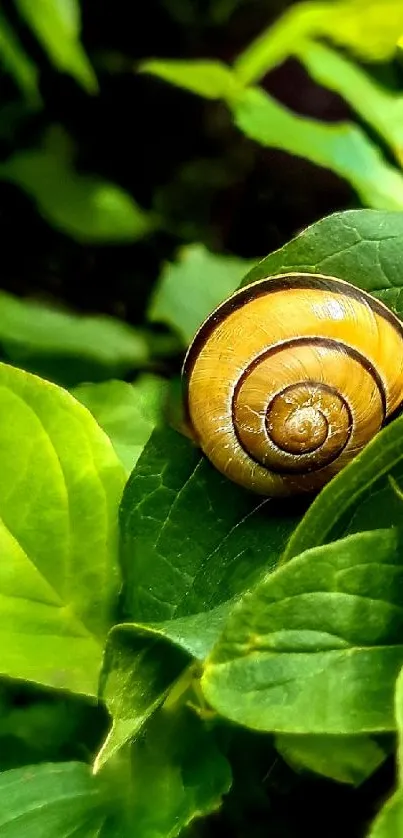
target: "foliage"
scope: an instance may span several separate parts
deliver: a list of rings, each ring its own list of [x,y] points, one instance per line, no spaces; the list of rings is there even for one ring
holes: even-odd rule
[[[403,216],[401,59],[403,14],[398,0],[279,1],[270,21],[266,2],[239,0],[151,0],[128,26],[124,3],[108,8],[82,0],[7,0],[0,14],[0,62],[4,95],[0,104],[0,212],[4,282],[0,294],[0,832],[3,836],[137,838],[301,836],[400,838],[403,828],[403,568],[402,564],[403,416],[394,420],[315,498],[280,501],[252,496],[214,470],[186,435],[179,371],[187,345],[207,315],[237,287],[283,271],[323,272],[345,279],[379,298],[403,320]],[[284,67],[308,84],[312,95],[306,109],[280,84]],[[312,182],[341,210],[323,217]],[[316,97],[337,106],[335,120],[311,106]],[[143,38],[142,14],[149,22],[152,39]],[[343,180],[328,182],[326,169]]]
[[[332,48],[321,44],[317,39],[324,36],[370,62],[379,61],[393,54],[403,27],[402,5],[396,0],[384,4],[384,0],[352,0],[324,3],[307,1],[292,7],[275,25],[264,32],[238,57],[231,69],[219,63],[163,60],[147,60],[141,64],[141,72],[147,72],[204,97],[222,99],[228,106],[237,127],[249,137],[264,146],[282,149],[330,169],[349,181],[365,203],[376,208],[403,209],[403,179],[398,167],[391,166],[367,134],[351,121],[330,125],[294,114],[256,85],[268,72],[291,56],[301,61],[316,80],[341,94],[363,120],[375,129],[389,146],[399,165],[401,157],[401,117],[403,102],[401,95],[394,95],[373,81],[369,75],[356,64]]]
[[[252,758],[255,736],[264,737],[266,753],[303,784],[320,775],[329,783],[360,787],[382,769],[401,730],[403,587],[401,512],[402,417],[395,420],[311,502],[261,499],[230,483],[207,463],[187,438],[159,424],[163,383],[155,376],[143,376],[132,384],[117,380],[76,385],[73,394],[22,369],[3,364],[0,369],[2,482],[0,492],[3,548],[1,600],[4,694],[0,737],[24,746],[20,757],[0,774],[1,825],[5,835],[15,836],[23,823],[26,834],[129,835],[173,837],[219,807],[237,812],[238,738],[242,729]],[[251,269],[244,282],[281,270],[331,271],[388,301],[391,290],[394,309],[400,314],[401,277],[398,269],[403,215],[363,209],[334,215],[315,225]],[[375,819],[370,836],[398,836],[402,798],[399,788]],[[196,248],[187,262],[191,278],[199,260],[215,287],[214,259]],[[21,716],[8,696],[14,682],[28,688],[27,709]],[[80,726],[84,710],[98,730],[94,741]],[[209,293],[206,287],[195,305],[202,321]],[[167,279],[155,291],[154,304],[167,299]],[[69,704],[70,728],[63,738],[67,707],[58,700],[64,694]],[[188,282],[183,265],[177,267],[179,300],[182,280]],[[269,776],[264,796],[279,795]],[[66,759],[66,743],[81,745]],[[38,753],[35,738],[40,730],[43,743]],[[373,271],[375,252],[383,269]],[[50,314],[51,340],[58,341]],[[99,713],[106,706],[110,723]]]

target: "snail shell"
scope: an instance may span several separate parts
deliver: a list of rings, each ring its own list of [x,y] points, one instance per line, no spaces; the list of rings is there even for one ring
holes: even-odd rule
[[[231,480],[263,495],[278,496],[317,491],[356,456],[385,423],[398,413],[403,404],[403,326],[388,308],[368,294],[340,279],[315,274],[292,273],[260,280],[240,290],[215,310],[199,329],[185,357],[183,376],[186,414],[193,436],[211,462]]]

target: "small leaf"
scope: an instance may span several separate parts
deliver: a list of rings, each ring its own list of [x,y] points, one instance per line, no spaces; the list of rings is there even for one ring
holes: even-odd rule
[[[181,674],[189,662],[188,657],[181,650],[150,633],[136,629],[128,624],[114,627],[109,637],[105,655],[100,690],[100,696],[106,704],[112,717],[112,727],[95,761],[95,771],[99,770],[129,741],[137,734],[147,719],[159,706],[167,695],[172,684]]]
[[[161,422],[162,408],[166,390],[166,381],[150,375],[143,375],[133,385],[122,381],[109,381],[97,384],[83,384],[75,388],[74,396],[87,407],[111,440],[117,454],[128,474],[132,471],[154,427]]]
[[[370,125],[380,134],[390,146],[400,163],[403,157],[403,97],[392,93],[388,90],[382,87],[358,66],[344,56],[327,46],[309,41],[304,41],[299,51],[299,57],[315,81],[337,93]]]
[[[285,761],[289,763],[295,770],[306,769],[339,782],[357,786],[372,775],[386,758],[385,752],[374,740],[367,736],[339,736],[296,735],[280,734],[276,738],[276,747]]]
[[[135,241],[150,232],[154,225],[150,218],[135,202],[131,196],[118,186],[91,175],[81,175],[74,171],[69,162],[49,149],[20,151],[0,165],[0,179],[9,181],[19,186],[36,202],[39,210],[46,221],[64,233],[81,242],[88,243],[108,242],[113,243]]]
[[[34,105],[39,104],[40,100],[38,81],[38,72],[36,66],[25,52],[12,28],[4,15],[0,12],[0,60],[5,69],[12,74],[18,86],[28,99]]]
[[[403,661],[403,570],[401,546],[397,532],[391,529],[357,534],[323,547],[311,549],[269,574],[233,608],[222,635],[205,664],[202,686],[206,699],[217,711],[230,720],[257,730],[297,734],[351,735],[390,731],[395,729],[393,698],[396,678]]]
[[[230,100],[238,94],[240,87],[238,80],[229,67],[217,61],[209,60],[194,61],[176,60],[148,60],[141,63],[139,71],[151,74],[191,92],[209,99],[219,99]]]
[[[146,363],[149,350],[144,336],[126,323],[103,315],[84,316],[51,308],[35,301],[16,298],[0,290],[0,343],[7,358],[15,364],[69,386],[85,379],[109,378],[115,374],[123,375]]]
[[[363,202],[378,209],[403,210],[403,175],[385,161],[377,147],[357,126],[349,123],[325,124],[293,113],[258,88],[248,88],[232,105],[235,124],[250,138],[266,147],[282,149],[291,154],[303,157],[320,166],[330,169],[350,182],[359,194]]]
[[[0,773],[0,830],[3,838],[21,838],[22,833],[27,838],[56,838],[71,838],[93,838],[101,834],[108,838],[129,838],[130,833],[124,827],[124,819],[113,811],[112,792],[116,794],[116,789],[109,788],[102,779],[93,778],[89,767],[81,763],[66,763],[33,765]]]
[[[255,262],[243,260],[236,257],[211,254],[203,245],[195,244],[184,248],[180,251],[176,262],[167,264],[152,295],[148,315],[150,322],[162,322],[170,326],[180,334],[185,345],[189,343],[197,329],[214,308],[237,288],[242,278]]]
[[[133,781],[131,795],[133,834],[138,838],[175,838],[196,819],[218,809],[223,795],[229,790],[231,783],[231,774],[228,762],[219,751],[212,732],[208,730],[198,717],[185,708],[181,710],[160,710],[150,722],[144,734],[133,745],[131,751],[131,761]]]
[[[98,86],[94,71],[80,42],[80,28],[81,30],[79,0],[35,0],[35,4],[28,0],[15,0],[21,15],[36,34],[55,66],[62,71],[70,74],[90,93],[97,93]]]
[[[119,581],[117,562],[117,509],[124,482],[124,472],[108,439],[87,411],[67,393],[54,385],[14,368],[0,365],[0,455],[2,465],[0,483],[0,592],[0,638],[2,649],[0,669],[2,675],[90,695],[96,695],[103,643],[110,627]]]

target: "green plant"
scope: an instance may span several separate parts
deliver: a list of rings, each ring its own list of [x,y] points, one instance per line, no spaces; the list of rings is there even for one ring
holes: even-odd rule
[[[300,796],[312,794],[312,777],[332,792],[336,808],[344,787],[364,788],[395,753],[401,762],[403,641],[402,486],[403,469],[402,416],[391,423],[312,502],[259,499],[229,482],[211,467],[187,438],[168,427],[151,428],[159,421],[163,384],[157,377],[142,376],[135,382],[76,383],[72,393],[25,370],[0,364],[0,545],[1,691],[0,698],[0,827],[4,836],[94,836],[164,838],[214,829],[214,820],[202,819],[221,808],[236,835],[282,834],[295,837],[305,816]],[[400,255],[403,238],[403,213],[364,210],[335,214],[319,222],[253,268],[245,282],[283,270],[328,271],[370,291],[403,316]],[[370,838],[396,838],[403,825],[403,791],[398,771],[394,793],[382,809],[382,792],[370,811],[364,799],[357,804],[360,827]],[[176,292],[180,301],[188,280],[182,264],[176,267],[177,284],[166,271],[151,308]],[[198,249],[187,254],[191,271],[208,256]],[[186,321],[179,307],[178,334],[186,334]],[[234,265],[233,282],[239,284],[239,264]],[[174,322],[175,305],[163,309]],[[199,320],[205,316],[205,302],[200,299]],[[66,347],[66,334],[60,329],[61,346]],[[259,811],[261,822],[247,821]]]
[[[271,27],[265,31],[237,58],[231,68],[216,60],[148,60],[140,64],[139,70],[156,76],[204,98],[221,100],[228,106],[235,124],[246,136],[264,146],[285,150],[333,171],[350,182],[365,204],[376,208],[399,209],[403,208],[403,179],[400,169],[402,154],[402,126],[403,98],[382,86],[341,50],[348,51],[360,59],[372,63],[388,60],[396,53],[398,41],[403,31],[402,4],[397,0],[341,0],[332,3],[309,0],[293,6]],[[389,163],[375,143],[361,127],[349,121],[330,124],[295,114],[267,93],[261,85],[265,75],[290,57],[297,58],[317,82],[340,94],[363,121],[376,132],[395,159],[395,165]]]

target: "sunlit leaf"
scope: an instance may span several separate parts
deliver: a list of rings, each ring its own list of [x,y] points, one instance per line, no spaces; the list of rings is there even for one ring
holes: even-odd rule
[[[141,63],[139,71],[151,74],[189,91],[209,99],[230,99],[237,95],[240,85],[230,68],[218,61],[208,60],[199,61],[173,60],[148,60]]]
[[[219,255],[211,253],[202,245],[195,244],[184,248],[179,252],[177,261],[166,265],[152,296],[148,314],[149,318],[152,322],[163,322],[175,329],[182,337],[184,344],[188,344],[203,321],[219,303],[236,289],[244,275],[255,262],[245,260],[232,256]]]
[[[88,92],[93,93],[97,91],[97,82],[95,74],[83,47],[80,41],[80,32],[81,28],[79,0],[34,0],[15,0],[20,13],[35,33],[57,68],[72,75]]]
[[[143,375],[133,384],[117,380],[91,384],[83,384],[75,388],[74,395],[87,407],[111,440],[116,452],[129,474],[131,472],[155,426],[161,422],[163,405],[166,389],[164,380],[150,375]]]
[[[108,439],[87,410],[65,391],[28,373],[2,364],[0,368],[0,451],[1,459],[0,494],[0,617],[0,637],[1,641],[0,672],[3,676],[96,696],[104,642],[112,621],[119,584],[117,561],[117,512],[125,477],[124,471]]]
[[[278,21],[258,36],[256,40],[244,50],[235,63],[235,70],[240,80],[246,85],[258,81],[271,69],[299,51],[302,43],[308,38],[324,37],[333,41],[337,44],[350,49],[366,60],[384,60],[392,56],[395,51],[398,40],[403,30],[403,8],[400,0],[339,0],[335,2],[318,2],[310,0],[296,4],[288,9]]]
[[[118,186],[91,175],[80,175],[72,167],[68,161],[46,149],[19,152],[0,165],[0,178],[14,183],[24,190],[36,203],[41,214],[49,223],[63,232],[81,242],[127,242],[137,240],[149,232],[155,226],[149,216],[137,205],[132,197]]]
[[[264,146],[282,149],[294,155],[303,157],[318,165],[330,169],[350,182],[360,195],[364,203],[380,209],[403,209],[403,175],[385,161],[377,148],[358,127],[349,123],[327,124],[294,114],[259,88],[250,88],[233,104],[233,112],[236,125],[250,138]]]

